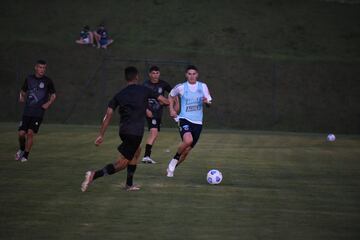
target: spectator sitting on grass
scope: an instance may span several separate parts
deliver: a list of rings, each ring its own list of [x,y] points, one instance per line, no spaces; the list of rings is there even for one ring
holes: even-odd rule
[[[106,49],[112,42],[113,44],[113,39],[111,39],[108,35],[108,33],[103,24],[101,24],[96,31],[93,32],[94,36],[97,46],[97,48],[101,48],[99,47]]]
[[[94,41],[94,36],[92,32],[91,33],[90,28],[87,24],[86,27],[85,25],[80,33],[80,39],[76,40],[76,43],[85,45],[89,44],[93,45]]]

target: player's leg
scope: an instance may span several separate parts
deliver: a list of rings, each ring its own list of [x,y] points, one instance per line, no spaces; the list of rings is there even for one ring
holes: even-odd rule
[[[21,158],[22,158],[25,151],[26,139],[26,131],[23,130],[19,130],[18,133],[19,149],[16,153],[15,156],[15,160],[21,160]]]
[[[94,171],[87,171],[85,174],[85,178],[81,185],[81,189],[84,193],[85,192],[89,186],[95,179],[109,175],[111,175],[126,168],[129,162],[129,160],[127,159],[120,153],[118,157],[114,163],[110,163],[98,170]]]
[[[158,136],[158,134],[160,130],[160,120],[155,118],[147,118],[147,120],[149,131],[149,135],[147,139],[146,144],[144,156],[142,160],[143,163],[148,163],[153,164],[157,163],[151,157],[151,152],[153,145],[155,142]]]
[[[133,179],[137,166],[138,161],[139,163],[140,153],[141,155],[141,150],[140,146],[139,146],[135,153],[134,157],[133,158],[129,163],[127,167],[127,176],[126,185],[125,189],[128,191],[135,191],[140,190],[140,186],[136,185],[133,184]]]
[[[199,140],[202,129],[202,125],[198,124],[192,124],[191,129],[191,137],[192,135],[191,143],[181,154],[180,158],[176,166],[177,166],[184,161],[192,149],[194,148],[198,141]],[[190,144],[190,141],[189,142]]]
[[[185,160],[192,149],[191,145],[190,147],[189,145],[186,149],[185,148],[183,152],[182,152],[178,162],[176,165],[176,167],[179,165]]]
[[[21,159],[21,162],[25,162],[28,160],[29,154],[32,148],[34,141],[35,136],[38,132],[41,124],[42,122],[42,118],[34,117],[30,117],[28,123],[29,121],[28,129],[26,134],[26,138],[25,149],[24,153]]]
[[[30,118],[31,117],[23,116],[22,115],[22,119],[19,125],[18,132],[19,149],[16,153],[15,156],[15,160],[21,160],[25,151],[26,137],[26,133],[29,128]]]
[[[81,189],[84,193],[90,184],[96,179],[104,176],[111,175],[128,167],[129,162],[134,163],[133,159],[135,155],[139,158],[140,153],[136,154],[141,142],[142,137],[138,136],[124,135],[120,135],[120,137],[123,142],[119,145],[118,150],[120,154],[116,161],[112,165],[112,163],[108,164],[103,168],[96,171],[87,171],[85,175],[85,179],[81,185]]]
[[[191,132],[184,132],[182,136],[182,141],[179,146],[176,153],[171,161],[169,162],[167,170],[167,176],[169,177],[173,177],[176,166],[177,166],[182,155],[182,154],[186,153],[185,158],[182,159],[182,161],[184,161],[187,155],[189,150],[188,149],[191,145],[193,141],[193,138]]]
[[[26,138],[25,151],[22,158],[21,159],[22,162],[26,162],[28,159],[29,154],[31,150],[34,140],[34,136],[35,134],[33,130],[31,129],[30,129],[27,131]]]
[[[196,144],[199,139],[202,129],[202,125],[200,124],[194,124],[187,121],[183,121],[181,118],[180,123],[180,134],[182,134],[182,142],[179,147],[177,152],[174,157],[170,162],[167,171],[167,176],[172,178],[176,167],[185,160],[191,150]]]

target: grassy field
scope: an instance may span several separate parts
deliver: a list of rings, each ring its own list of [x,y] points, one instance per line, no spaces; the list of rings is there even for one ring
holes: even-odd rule
[[[360,173],[360,137],[352,135],[339,135],[336,142],[330,143],[325,141],[326,135],[265,132],[204,130],[198,145],[185,164],[178,168],[173,179],[165,178],[165,169],[176,148],[179,138],[175,128],[162,130],[158,144],[154,147],[153,156],[159,163],[155,165],[139,164],[134,181],[143,186],[140,192],[127,192],[123,190],[125,172],[99,179],[84,194],[80,190],[80,184],[87,169],[98,169],[114,159],[118,142],[116,126],[109,129],[103,146],[97,148],[92,144],[99,127],[93,126],[43,124],[27,164],[13,161],[13,155],[17,149],[16,123],[2,123],[0,127],[2,135],[0,142],[1,153],[0,184],[0,239],[228,239],[359,239],[360,235]],[[213,168],[221,170],[225,178],[220,186],[209,186],[204,179],[207,171]]]

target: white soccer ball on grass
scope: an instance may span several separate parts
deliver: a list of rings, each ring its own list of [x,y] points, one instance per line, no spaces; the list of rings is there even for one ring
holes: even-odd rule
[[[207,174],[207,182],[210,184],[215,185],[221,183],[221,182],[223,178],[222,174],[219,170],[215,169],[210,170]]]
[[[328,134],[327,139],[328,141],[332,142],[336,140],[336,138],[334,134]]]

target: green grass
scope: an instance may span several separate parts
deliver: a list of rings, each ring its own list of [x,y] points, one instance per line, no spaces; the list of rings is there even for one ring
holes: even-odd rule
[[[92,144],[98,130],[98,126],[62,125],[44,124],[41,128],[28,163],[21,163],[13,161],[13,155],[17,149],[16,124],[2,123],[0,127],[2,133],[0,157],[1,161],[0,176],[0,239],[228,239],[359,239],[360,205],[360,160],[360,137],[355,135],[338,135],[337,142],[331,143],[325,141],[326,136],[319,134],[305,134],[266,132],[204,130],[199,142],[187,161],[177,169],[173,179],[165,178],[165,169],[176,148],[179,138],[175,128],[163,130],[153,152],[153,157],[160,163],[155,165],[139,164],[134,180],[143,187],[140,192],[127,192],[123,190],[125,171],[96,180],[86,193],[80,192],[80,184],[87,169],[97,169],[114,160],[117,154],[116,147],[119,141],[116,127],[109,127],[103,147],[97,148]],[[205,180],[206,171],[213,168],[220,169],[225,177],[219,186],[208,185]]]

